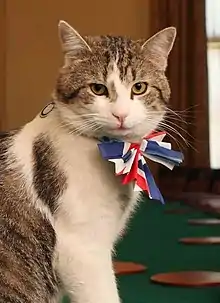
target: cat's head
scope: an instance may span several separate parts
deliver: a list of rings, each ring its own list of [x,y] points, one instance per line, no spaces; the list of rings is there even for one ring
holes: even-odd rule
[[[171,27],[164,29],[146,41],[136,41],[123,37],[106,36],[90,37],[83,37],[64,21],[60,21],[59,26],[60,39],[65,58],[63,66],[60,70],[55,91],[55,97],[63,122],[73,131],[77,133],[95,137],[106,136],[135,141],[139,140],[156,128],[163,119],[165,114],[170,95],[170,88],[165,73],[168,57],[173,45],[176,34],[175,28]]]

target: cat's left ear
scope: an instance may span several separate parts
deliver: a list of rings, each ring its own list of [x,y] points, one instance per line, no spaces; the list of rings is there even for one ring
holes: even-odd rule
[[[145,51],[148,58],[152,62],[157,65],[158,69],[165,71],[167,66],[167,62],[169,54],[173,47],[174,41],[175,43],[176,33],[176,28],[174,27],[169,27],[160,31],[150,38],[142,45],[142,49]]]
[[[74,29],[66,22],[62,20],[61,20],[58,25],[59,33],[62,49],[64,53],[67,57],[77,57],[80,51],[84,50],[88,50],[91,51],[91,48],[78,32]]]

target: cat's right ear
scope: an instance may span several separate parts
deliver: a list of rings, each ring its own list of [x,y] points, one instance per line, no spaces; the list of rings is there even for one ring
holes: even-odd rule
[[[58,25],[60,41],[61,41],[61,46],[64,53],[67,57],[76,57],[79,52],[86,49],[90,51],[92,51],[90,47],[78,32],[74,29],[66,22],[62,20],[60,20]]]

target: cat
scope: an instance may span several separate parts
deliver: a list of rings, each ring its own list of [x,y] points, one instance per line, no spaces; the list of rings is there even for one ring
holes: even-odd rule
[[[65,292],[73,303],[120,303],[112,262],[112,255],[116,241],[121,237],[128,221],[138,204],[140,194],[133,191],[132,184],[122,185],[119,177],[114,175],[114,165],[101,157],[97,145],[101,137],[105,136],[132,142],[139,142],[143,136],[152,132],[164,118],[170,96],[170,87],[165,74],[169,55],[175,40],[177,30],[173,27],[165,28],[147,40],[136,41],[120,36],[111,36],[83,37],[65,21],[60,21],[58,26],[60,40],[64,56],[64,61],[58,75],[55,87],[51,95],[52,100],[33,120],[17,130],[1,134],[0,141],[0,302],[21,303],[45,303],[58,302]]]

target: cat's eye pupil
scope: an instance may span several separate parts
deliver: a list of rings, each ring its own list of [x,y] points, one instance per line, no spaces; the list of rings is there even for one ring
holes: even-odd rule
[[[136,83],[135,86],[136,91],[137,90],[141,90],[142,86],[142,84],[140,83]]]
[[[95,84],[95,86],[94,87],[97,92],[98,92],[103,89],[103,86],[99,84]]]

